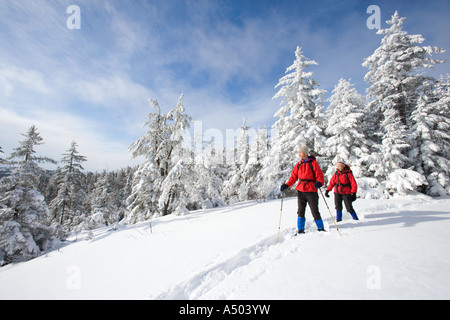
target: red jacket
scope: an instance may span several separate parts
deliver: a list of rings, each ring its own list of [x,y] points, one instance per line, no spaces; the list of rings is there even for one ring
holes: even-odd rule
[[[357,192],[357,184],[352,172],[349,166],[345,165],[343,172],[336,171],[329,183],[327,191],[331,191],[334,186],[335,188],[335,193],[344,194],[352,194]],[[348,180],[347,178],[348,175]]]
[[[298,180],[300,180],[297,185],[296,190],[303,192],[317,192],[318,189],[314,186],[315,182],[318,181],[324,185],[324,175],[317,162],[315,156],[311,155],[304,160],[302,160],[296,164],[292,171],[290,179],[286,183],[290,188]],[[311,165],[315,172],[313,173],[311,169]]]

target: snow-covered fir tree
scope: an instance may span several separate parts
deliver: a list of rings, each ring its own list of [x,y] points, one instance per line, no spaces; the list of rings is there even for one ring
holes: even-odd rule
[[[251,139],[247,133],[245,134],[249,137],[241,143],[245,143],[246,140],[248,145],[244,148],[249,150],[249,153],[246,164],[242,166],[241,180],[241,186],[239,187],[240,193],[240,201],[259,199],[265,199],[267,194],[267,186],[266,179],[261,174],[264,159],[268,156],[269,146],[267,128],[260,128],[256,131],[252,130],[252,137]]]
[[[202,200],[196,187],[193,160],[190,154],[185,149],[183,145],[184,139],[184,135],[191,125],[192,119],[185,111],[183,103],[184,94],[182,94],[179,99],[175,108],[169,111],[167,124],[170,131],[170,138],[165,141],[162,149],[166,149],[165,154],[167,161],[167,172],[161,185],[161,194],[158,206],[160,214],[165,215],[172,213],[177,214],[183,214],[187,212],[187,205],[192,202],[201,204]]]
[[[450,87],[450,75],[445,80],[442,76],[440,81],[428,83],[428,88],[420,98],[416,110],[414,110],[411,116],[411,121],[413,124],[411,131],[414,138],[413,144],[413,148],[410,153],[410,158],[415,159],[414,164],[415,170],[426,177],[428,184],[426,189],[426,193],[433,196],[445,195],[450,194]]]
[[[246,123],[246,119],[244,119],[241,127],[239,128],[234,150],[234,160],[230,165],[229,163],[228,177],[223,186],[223,191],[222,193],[229,203],[234,203],[240,201],[245,201],[249,199],[248,189],[248,183],[251,178],[248,177],[247,167],[250,157],[250,147],[249,134],[248,132],[249,128]]]
[[[50,223],[49,211],[41,188],[42,184],[42,177],[46,175],[45,171],[37,165],[37,161],[55,161],[45,157],[35,155],[35,147],[44,143],[34,124],[24,136],[25,138],[10,156],[11,162],[19,165],[10,175],[0,180],[0,265],[17,261],[27,260],[37,256],[59,243],[58,237],[63,238],[64,234],[61,227],[58,223]]]
[[[296,59],[291,66],[287,68],[285,76],[280,79],[276,87],[281,87],[272,99],[282,98],[281,102],[282,106],[275,114],[278,119],[274,124],[272,130],[278,132],[277,137],[273,137],[273,143],[270,156],[264,161],[264,175],[274,183],[274,188],[268,193],[272,196],[279,194],[279,184],[288,178],[294,164],[298,149],[300,145],[304,144],[308,146],[312,153],[318,154],[321,144],[325,139],[323,130],[320,126],[323,122],[322,116],[323,106],[321,98],[324,94],[324,90],[318,88],[318,83],[311,77],[313,73],[306,70],[311,66],[318,64],[314,61],[309,59],[304,56],[300,47],[297,47],[295,54]]]
[[[200,191],[197,187],[197,173],[194,169],[195,167],[192,159],[188,158],[186,159],[179,159],[178,161],[169,172],[168,176],[164,180],[161,186],[161,195],[159,199],[159,211],[164,215],[171,213],[178,215],[183,215],[188,213],[189,209],[199,209],[204,208],[204,202]]]
[[[21,164],[29,162],[48,162],[56,164],[56,161],[48,157],[36,155],[35,146],[41,145],[44,143],[42,138],[37,130],[36,126],[32,125],[26,134],[21,134],[27,138],[20,142],[20,147],[14,148],[14,152],[9,156],[10,163],[15,164]],[[19,159],[15,162],[14,159]]]
[[[247,126],[247,120],[244,118],[242,125],[239,131],[240,133],[237,139],[236,158],[236,164],[241,168],[246,166],[249,161],[250,155],[250,142],[249,131],[250,127]]]
[[[420,95],[424,83],[431,78],[423,74],[423,70],[427,68],[433,68],[435,64],[444,62],[444,60],[431,59],[431,54],[444,52],[443,49],[435,47],[417,45],[424,42],[424,38],[420,35],[410,35],[402,29],[405,18],[399,16],[397,10],[390,20],[386,23],[392,26],[386,29],[381,29],[376,33],[384,36],[380,45],[371,56],[365,59],[363,66],[369,68],[369,72],[365,75],[365,79],[371,85],[368,89],[368,98],[373,98],[370,104],[372,109],[379,112],[380,117],[386,109],[396,109],[401,124],[409,127],[409,117],[417,104],[417,100]]]
[[[73,223],[73,231],[92,230],[101,227],[118,224],[125,216],[127,211],[127,206],[126,199],[131,195],[131,187],[134,174],[136,168],[128,167],[114,171],[104,171],[101,173],[95,173],[89,172],[84,176],[85,183],[84,188],[86,195],[81,213],[74,216]]]
[[[167,115],[162,114],[158,102],[150,100],[157,112],[149,114],[144,126],[148,126],[147,132],[138,140],[130,146],[133,157],[142,156],[146,159],[135,173],[131,196],[127,199],[130,212],[127,217],[129,224],[149,219],[154,215],[166,215],[172,213],[176,208],[181,207],[177,212],[181,213],[183,204],[173,202],[182,201],[174,196],[180,194],[182,188],[189,189],[189,187],[179,182],[175,184],[165,181],[168,177],[172,180],[175,176],[181,179],[186,179],[187,171],[180,168],[181,164],[188,165],[190,161],[179,161],[191,156],[183,150],[183,135],[190,126],[192,119],[185,112],[182,93],[175,108],[169,111]]]
[[[163,175],[166,170],[163,169],[165,165],[164,159],[160,157],[160,147],[165,139],[169,139],[170,134],[167,130],[166,122],[168,117],[162,113],[158,102],[154,100],[150,100],[152,107],[158,110],[148,114],[148,119],[143,125],[143,127],[148,126],[147,132],[139,139],[129,146],[132,153],[132,157],[135,158],[140,156],[144,157],[144,162],[139,166],[134,175],[131,194],[127,199],[130,211],[127,216],[127,222],[131,224],[147,220],[157,213],[157,209]]]
[[[373,166],[375,176],[384,181],[389,192],[404,193],[408,190],[414,190],[426,182],[425,178],[420,174],[412,170],[413,163],[408,157],[408,153],[411,149],[411,141],[408,129],[411,125],[411,115],[417,104],[417,100],[424,84],[428,78],[420,72],[425,68],[430,68],[443,60],[434,60],[429,55],[443,51],[435,47],[423,47],[416,45],[425,41],[421,35],[410,35],[401,29],[405,18],[400,17],[396,11],[391,20],[386,22],[392,27],[385,29],[381,29],[376,33],[385,35],[381,42],[380,47],[375,50],[374,54],[364,60],[363,66],[370,69],[364,78],[369,82],[368,97],[372,99],[370,103],[371,114],[380,118],[371,121],[380,124],[375,135],[381,137],[379,144],[379,151],[381,161],[377,167]]]
[[[228,171],[224,165],[223,159],[218,158],[213,140],[210,140],[203,151],[196,154],[195,160],[196,184],[203,200],[203,207],[209,208],[226,205],[222,198],[223,184]]]
[[[118,181],[118,172],[108,172],[104,171],[98,179],[89,195],[89,213],[83,222],[82,229],[88,229],[90,230],[104,226],[108,226],[118,222],[124,214],[124,207],[122,204],[121,193],[121,189],[123,186],[123,182]]]
[[[324,155],[329,159],[328,168],[324,168],[328,177],[332,176],[335,171],[335,165],[337,161],[342,161],[350,165],[355,177],[369,176],[368,166],[370,155],[370,150],[372,143],[365,136],[363,122],[365,105],[363,96],[358,93],[352,86],[350,82],[341,78],[333,91],[333,93],[329,100],[330,104],[327,110],[327,124],[326,133],[328,137],[325,142]]]
[[[268,131],[266,127],[257,129],[255,142],[251,149],[251,155],[249,162],[248,175],[252,177],[249,183],[249,191],[251,195],[252,199],[265,200],[267,195],[267,191],[274,185],[269,185],[270,183],[267,178],[263,174],[262,168],[263,170],[264,159],[269,156],[270,144],[269,140]]]
[[[307,58],[303,55],[300,47],[297,47],[295,54],[296,59],[293,64],[286,70],[287,75],[281,78],[276,87],[280,87],[279,91],[275,95],[272,99],[282,98],[281,104],[284,105],[274,114],[279,120],[274,124],[274,128],[277,129],[280,136],[278,140],[285,148],[285,152],[298,152],[297,148],[302,144],[306,144],[311,150],[316,151],[320,148],[316,145],[316,141],[323,138],[323,128],[319,127],[323,110],[322,97],[326,91],[319,89],[319,83],[311,78],[314,73],[306,69],[313,65],[317,65],[317,62]]]
[[[402,123],[397,110],[391,108],[384,110],[384,119],[382,123],[385,130],[382,140],[381,151],[381,157],[382,161],[375,173],[375,177],[381,177],[388,193],[405,194],[411,191],[415,191],[419,187],[426,183],[425,177],[419,173],[413,170],[412,162],[406,155],[410,145],[407,141],[407,132],[405,127]]]
[[[65,166],[59,170],[56,170],[51,179],[52,180],[56,181],[56,185],[57,195],[49,204],[50,213],[53,219],[65,227],[70,231],[74,221],[74,217],[81,214],[86,195],[84,188],[85,184],[85,176],[82,170],[84,170],[81,164],[88,159],[84,156],[80,155],[77,149],[77,143],[72,140],[71,147],[63,155],[61,162]]]

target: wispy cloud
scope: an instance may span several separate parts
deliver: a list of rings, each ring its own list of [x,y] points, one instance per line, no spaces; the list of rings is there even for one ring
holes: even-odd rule
[[[24,69],[14,66],[6,66],[2,67],[0,64],[0,88],[2,96],[9,98],[15,95],[20,95],[21,91],[25,89],[36,93],[37,94],[45,95],[53,93],[49,85],[46,81],[44,75],[39,72],[34,70]]]

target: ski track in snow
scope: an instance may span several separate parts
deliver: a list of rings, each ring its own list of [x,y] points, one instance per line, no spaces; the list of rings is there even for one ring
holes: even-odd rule
[[[323,214],[325,226],[327,232],[322,234],[314,233],[308,233],[299,237],[297,242],[294,236],[295,229],[289,228],[281,231],[279,243],[276,243],[276,238],[273,234],[254,244],[238,251],[226,259],[215,262],[196,273],[166,286],[155,295],[149,295],[147,299],[164,300],[168,299],[181,300],[210,299],[233,299],[235,293],[245,291],[249,284],[257,280],[270,270],[273,262],[286,256],[300,251],[306,240],[311,237],[337,235],[334,224],[330,221],[326,222],[329,218],[328,214]],[[360,219],[359,223],[366,221],[371,215],[383,212],[399,211],[420,206],[420,202],[405,203],[400,204],[379,204],[358,212]],[[356,231],[351,229],[340,230],[341,236],[348,236]],[[307,224],[306,229],[310,231],[315,230],[315,224]],[[353,225],[354,221],[346,220],[344,221]]]
[[[199,272],[192,275],[178,283],[172,284],[163,289],[161,293],[155,296],[149,296],[148,299],[223,299],[232,299],[235,292],[245,290],[248,284],[257,280],[265,273],[270,270],[272,262],[282,258],[287,255],[292,254],[300,250],[302,241],[286,241],[294,237],[292,228],[281,231],[279,243],[276,243],[276,238],[273,234],[255,244],[240,250],[226,259],[215,263]]]

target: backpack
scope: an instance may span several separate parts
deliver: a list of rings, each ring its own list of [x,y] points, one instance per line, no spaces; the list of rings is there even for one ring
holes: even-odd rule
[[[353,172],[350,170],[346,172],[345,171],[345,175],[347,179],[348,183],[346,184],[344,184],[340,183],[340,180],[338,176],[337,181],[336,187],[341,187],[340,191],[342,194],[343,190],[343,187],[346,187],[351,188],[351,186],[348,174]],[[341,173],[338,171],[336,171],[334,175],[339,174],[340,177]],[[337,188],[336,190],[338,190]]]
[[[313,184],[316,180],[316,176],[314,171],[313,166],[311,161],[303,162],[300,161],[297,169],[299,170],[301,165],[304,163],[304,164],[308,163],[312,172],[314,180],[304,179],[299,179],[300,182],[306,182],[305,187],[309,184],[307,183],[313,182]]]

